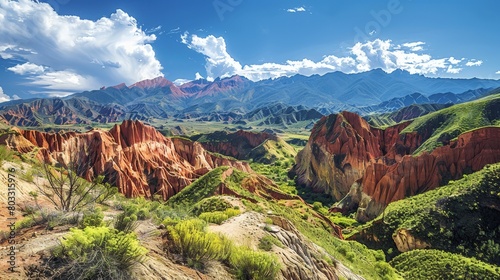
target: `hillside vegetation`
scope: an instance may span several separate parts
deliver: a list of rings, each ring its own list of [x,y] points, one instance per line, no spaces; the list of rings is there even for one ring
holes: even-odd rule
[[[364,117],[372,126],[382,128],[394,125],[401,122],[414,119],[436,111],[440,110],[449,106],[444,104],[415,104],[405,107],[393,112],[380,114],[375,114],[369,115]]]
[[[417,132],[427,139],[413,154],[419,154],[425,151],[430,152],[437,147],[447,143],[461,134],[467,131],[487,126],[500,126],[500,94],[496,94],[474,101],[456,105],[434,112],[416,119],[415,121],[402,131],[402,133]]]
[[[252,175],[235,170],[228,176],[223,175],[228,171],[228,167],[221,167],[211,171],[168,200],[167,205],[176,209],[182,209],[199,213],[201,209],[210,209],[212,213],[218,212],[221,216],[226,206],[219,202],[215,202],[217,196],[212,196],[221,184],[233,192],[241,199],[247,210],[252,210],[261,213],[270,213],[284,218],[289,221],[308,239],[323,248],[333,257],[367,279],[400,279],[393,268],[388,265],[385,260],[385,254],[381,251],[374,251],[357,242],[341,240],[333,236],[331,226],[326,222],[326,218],[315,211],[312,207],[305,204],[296,195],[288,194],[272,186],[265,186],[266,190],[261,188]],[[290,198],[285,200],[277,200],[265,194],[274,192],[280,193]],[[256,188],[251,193],[247,188]]]
[[[492,280],[500,278],[500,270],[499,268],[477,260],[437,250],[415,250],[402,254],[391,261],[391,265],[395,267],[405,279],[421,280],[434,279],[448,279],[452,280],[459,279],[490,279]]]
[[[396,249],[393,242],[394,236],[402,229],[408,230],[415,239],[428,244],[432,248],[463,255],[467,257],[473,257],[492,264],[500,265],[500,163],[486,166],[483,170],[470,175],[465,175],[463,179],[456,181],[452,181],[447,185],[431,191],[389,204],[384,213],[375,220],[365,225],[360,236],[355,235],[355,239],[367,241],[365,237],[372,235],[376,236],[379,242],[373,246],[380,247],[395,253]]]

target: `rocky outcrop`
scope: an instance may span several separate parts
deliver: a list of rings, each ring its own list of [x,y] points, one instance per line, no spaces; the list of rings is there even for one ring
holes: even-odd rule
[[[375,162],[366,168],[366,174],[362,180],[361,187],[366,196],[361,199],[358,210],[358,220],[374,219],[388,203],[421,193],[435,188],[446,183],[450,180],[460,179],[464,174],[479,171],[487,164],[500,162],[500,128],[489,127],[479,129],[460,135],[458,139],[445,146],[437,148],[429,154],[425,153],[419,156],[406,156],[396,163],[391,165]]]
[[[122,193],[129,197],[144,196],[149,197],[153,194],[159,194],[165,199],[171,197],[200,176],[219,166],[230,166],[247,172],[251,172],[249,164],[217,156],[208,152],[198,143],[183,139],[175,139],[167,138],[153,128],[138,121],[125,121],[120,125],[115,125],[110,131],[94,130],[83,133],[77,133],[71,132],[59,134],[53,134],[17,129],[17,133],[4,136],[0,141],[23,153],[37,151],[39,157],[46,162],[59,162],[66,165],[73,161],[79,166],[78,175],[90,180],[99,175],[105,175],[105,181],[117,186]]]
[[[317,191],[329,193],[341,201],[330,210],[334,211],[347,212],[357,210],[357,220],[366,221],[378,216],[390,202],[428,191],[455,179],[461,178],[464,173],[478,171],[488,164],[500,161],[500,128],[486,127],[460,135],[458,139],[438,148],[431,152],[416,156],[410,155],[430,136],[430,132],[400,134],[409,123],[404,123],[390,127],[384,130],[370,127],[367,122],[355,114],[346,112],[322,118],[314,127],[306,147],[296,156],[296,163],[290,175],[296,175],[298,183],[308,186]]]
[[[269,139],[277,141],[278,137],[275,135],[263,132],[258,133],[241,130],[234,133],[228,133],[224,131],[219,131],[204,135],[198,135],[190,139],[200,142],[203,147],[209,151],[218,153],[240,159],[247,159],[247,155],[254,149]]]
[[[371,127],[366,121],[356,114],[348,112],[344,112],[324,117],[313,127],[309,140],[305,148],[296,156],[296,164],[291,172],[291,176],[297,176],[297,183],[311,187],[314,191],[329,193],[340,201],[349,191],[353,183],[363,177],[367,166],[376,160],[382,157],[384,162],[393,163],[401,159],[405,155],[410,154],[422,143],[422,136],[417,134],[400,135],[400,132],[410,123],[403,123],[384,130]]]
[[[406,252],[417,249],[421,249],[430,248],[430,244],[429,244],[414,237],[409,230],[405,229],[399,229],[393,236],[393,240],[397,247],[399,252]]]
[[[307,240],[295,227],[290,221],[279,216],[273,215],[268,216],[273,222],[271,229],[270,234],[277,238],[284,246],[284,248],[275,248],[274,250],[283,264],[281,269],[282,279],[294,279],[298,280],[305,279],[339,279],[339,275],[345,278],[352,279],[364,279],[353,273],[339,262],[331,257],[327,252]],[[330,260],[329,264],[326,260]]]

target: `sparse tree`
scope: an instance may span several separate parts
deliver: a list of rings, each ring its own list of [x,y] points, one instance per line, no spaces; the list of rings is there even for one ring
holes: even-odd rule
[[[79,210],[90,204],[97,203],[102,203],[110,198],[117,193],[117,188],[112,186],[108,183],[103,184],[104,176],[100,175],[90,182],[80,177],[79,174],[83,174],[83,171],[89,169],[89,163],[77,163],[75,153],[70,153],[69,163],[65,164],[58,164],[56,167],[46,163],[42,164],[42,172],[48,183],[41,185],[37,183],[38,191],[51,202],[52,202],[57,209],[65,212]]]

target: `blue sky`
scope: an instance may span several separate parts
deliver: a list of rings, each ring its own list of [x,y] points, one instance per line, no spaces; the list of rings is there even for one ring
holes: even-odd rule
[[[321,74],[333,71],[352,73],[381,68],[388,72],[399,69],[432,77],[475,78],[500,79],[499,32],[500,23],[496,18],[500,3],[494,0],[459,1],[363,0],[332,0],[326,1],[300,0],[152,0],[148,1],[128,0],[55,0],[35,2],[28,0],[0,0],[0,102],[11,99],[44,96],[62,96],[75,92],[123,83],[129,84],[161,75],[177,83],[202,77],[211,79],[239,74],[255,81],[283,76]]]

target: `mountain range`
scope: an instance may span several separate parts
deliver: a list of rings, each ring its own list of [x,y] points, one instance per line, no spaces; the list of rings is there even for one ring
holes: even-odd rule
[[[261,116],[259,123],[288,124],[301,120],[317,120],[323,114],[335,113],[344,110],[356,112],[363,115],[390,112],[412,104],[436,104],[459,103],[482,97],[495,88],[500,87],[500,80],[431,78],[399,70],[389,73],[377,69],[368,72],[349,74],[338,72],[329,73],[322,76],[314,75],[308,77],[299,75],[253,82],[241,76],[237,76],[209,81],[202,79],[189,82],[179,86],[162,77],[141,81],[129,86],[124,84],[78,93],[62,98],[45,98],[9,101],[0,105],[0,116],[12,125],[34,127],[46,124],[75,124],[114,123],[129,119],[146,121],[154,119],[165,119],[170,118],[211,120],[227,122],[248,121],[256,121],[256,116]],[[287,110],[301,112],[284,118],[273,113],[280,111],[286,115]]]

